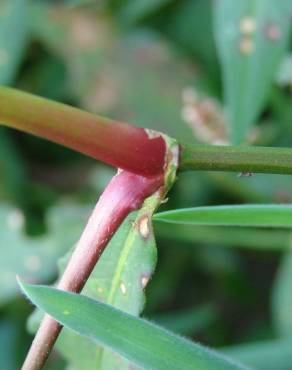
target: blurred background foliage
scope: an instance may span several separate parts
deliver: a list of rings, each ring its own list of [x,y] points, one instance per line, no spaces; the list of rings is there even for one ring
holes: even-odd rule
[[[292,8],[290,0],[83,0],[51,1],[1,0],[0,5],[0,83],[18,88],[126,122],[163,131],[183,142],[204,142],[217,144],[244,143],[272,146],[292,146],[292,87],[291,20]],[[158,250],[158,263],[156,272],[147,289],[147,299],[144,315],[175,331],[217,348],[224,347],[225,352],[242,359],[257,369],[291,370],[292,300],[292,233],[288,230],[257,230],[210,227],[182,227],[157,224],[155,228]],[[46,141],[0,127],[0,369],[11,370],[18,369],[32,338],[26,329],[26,320],[32,308],[20,297],[15,278],[17,274],[34,283],[51,283],[57,278],[57,262],[77,241],[91,208],[113,173],[112,169],[74,152]],[[203,205],[253,203],[292,203],[292,176],[268,175],[243,176],[219,173],[185,173],[180,175],[164,209]],[[69,364],[56,352],[46,369],[65,369]]]

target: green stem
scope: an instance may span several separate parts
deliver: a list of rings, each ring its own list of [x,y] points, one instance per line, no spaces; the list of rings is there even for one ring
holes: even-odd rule
[[[183,171],[192,170],[219,171],[244,172],[259,173],[292,174],[292,148],[259,147],[243,146],[226,146],[204,145],[183,145],[181,148],[179,170]]]

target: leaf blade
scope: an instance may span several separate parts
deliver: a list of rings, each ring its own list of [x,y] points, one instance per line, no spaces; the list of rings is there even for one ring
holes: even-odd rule
[[[291,13],[289,6],[289,0],[281,0],[276,2],[263,0],[240,0],[235,2],[231,0],[221,0],[214,3],[214,23],[215,39],[222,68],[225,99],[228,111],[231,131],[231,140],[235,145],[245,141],[250,129],[257,119],[266,102],[269,89],[280,62],[286,49],[290,30],[289,17]]]
[[[181,209],[159,213],[155,215],[153,219],[157,221],[181,224],[215,226],[233,226],[256,227],[275,227],[292,228],[292,205],[239,205],[237,206],[211,206],[191,208]]]
[[[180,369],[227,370],[245,369],[246,368],[229,360],[201,346],[188,341],[165,330],[147,321],[125,313],[110,306],[77,294],[70,293],[47,287],[29,285],[19,282],[24,293],[36,304],[64,325],[72,329],[96,342],[109,347],[126,357],[131,361],[147,369],[163,369],[176,370]]]

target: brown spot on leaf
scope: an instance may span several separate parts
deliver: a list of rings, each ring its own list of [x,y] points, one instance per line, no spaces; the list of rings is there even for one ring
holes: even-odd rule
[[[141,235],[143,239],[147,239],[149,236],[151,231],[150,228],[150,223],[149,216],[147,215],[143,215],[138,221],[138,226],[139,234]]]

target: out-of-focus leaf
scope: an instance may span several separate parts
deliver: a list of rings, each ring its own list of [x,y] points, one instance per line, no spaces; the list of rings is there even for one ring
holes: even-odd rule
[[[236,226],[255,227],[277,227],[292,228],[292,205],[239,205],[237,206],[211,206],[180,209],[158,213],[154,216],[154,220],[158,221],[181,224],[196,225]]]
[[[216,56],[216,49],[214,40],[214,36],[212,32],[212,4],[213,0],[185,0],[183,1],[177,1],[171,12],[167,16],[163,17],[158,16],[155,22],[155,27],[167,35],[172,42],[176,41],[179,46],[185,49],[187,53],[193,55],[195,62],[201,61],[201,69],[207,68],[205,72],[208,79],[205,84],[205,88],[210,92],[218,94],[218,87],[219,71],[218,60]],[[197,80],[196,85],[197,88]]]
[[[210,326],[217,318],[217,314],[216,310],[214,306],[210,304],[206,304],[191,309],[172,312],[163,313],[155,316],[151,318],[160,325],[171,331],[181,334],[186,335],[194,335]]]
[[[291,4],[290,0],[271,1],[267,0],[219,0],[214,2],[214,32],[222,68],[225,97],[230,125],[232,143],[239,144],[246,140],[250,129],[255,123],[266,102],[270,88],[287,45],[288,38],[290,30]]]
[[[292,340],[286,339],[280,339],[278,340],[272,340],[266,341],[247,344],[243,344],[224,348],[222,351],[223,353],[232,358],[257,370],[291,370],[292,355],[291,348],[292,344]]]
[[[83,294],[119,308],[134,315],[139,315],[143,309],[145,301],[144,290],[148,282],[151,277],[156,264],[156,247],[151,224],[151,216],[159,201],[158,195],[156,194],[146,200],[142,208],[137,212],[131,213],[116,233],[104,252],[84,288]],[[110,352],[102,348],[92,344],[88,339],[83,338],[68,330],[64,330],[57,344],[57,347],[61,353],[76,370],[87,370],[92,369],[94,357],[94,366],[100,370],[120,370],[129,368],[129,364],[124,360],[114,355]],[[67,258],[62,261],[62,265],[66,264]],[[30,323],[34,326],[34,320]],[[140,233],[141,226],[143,234]]]
[[[15,325],[10,321],[6,321],[2,320],[0,324],[0,368],[7,370],[15,370],[16,368],[15,353],[17,349],[17,329]]]
[[[140,21],[156,12],[166,5],[174,0],[135,0],[134,2],[131,0],[127,1],[122,1],[122,5],[118,14],[122,21],[128,24],[132,24]]]
[[[128,314],[103,303],[88,298],[78,294],[74,294],[43,286],[34,286],[20,283],[22,289],[32,302],[67,327],[97,343],[105,346],[117,352],[132,362],[146,369],[169,370],[189,369],[216,370],[233,370],[246,368],[212,351],[173,334],[147,321]]]
[[[15,76],[23,56],[28,39],[28,23],[27,0],[2,0],[0,4],[0,84],[11,84]],[[28,186],[25,169],[13,142],[7,130],[0,126],[0,166],[1,188],[3,185],[3,194],[14,201],[20,206],[25,206],[27,203],[23,196],[23,192],[26,192]]]
[[[17,290],[16,275],[21,275],[26,279],[33,282],[46,282],[56,274],[57,259],[70,249],[80,235],[84,222],[88,213],[84,208],[78,207],[61,207],[50,210],[48,216],[48,234],[42,237],[28,238],[23,231],[23,224],[24,220],[21,211],[10,206],[2,204],[0,210],[0,272],[0,306],[3,305],[17,294]]]
[[[276,82],[281,86],[292,86],[292,54],[288,54],[283,60],[276,76]]]
[[[196,226],[196,229],[191,225],[186,225],[161,223],[157,223],[155,226],[156,235],[161,238],[171,241],[176,241],[181,247],[181,243],[187,243],[186,247],[189,248],[190,245],[195,247],[202,244],[220,245],[226,247],[237,247],[260,250],[286,250],[290,248],[290,241],[292,237],[291,231],[287,229],[266,229],[246,228],[230,227],[226,228],[210,226]]]
[[[26,206],[28,198],[22,195],[26,193],[28,184],[27,179],[26,172],[22,162],[18,151],[7,129],[0,127],[0,172],[1,182],[0,187],[1,191],[1,195],[8,199],[16,202],[20,206]]]
[[[273,289],[272,298],[272,305],[273,323],[276,330],[280,336],[288,336],[292,337],[292,318],[291,314],[292,308],[292,296],[291,292],[292,280],[292,252],[287,252],[284,256],[278,272],[276,278]],[[290,248],[292,244],[292,237],[290,243]]]
[[[190,129],[181,117],[182,104],[181,97],[184,88],[194,83],[195,79],[195,73],[187,62],[172,51],[170,45],[154,32],[136,32],[132,35],[118,35],[111,27],[110,19],[101,14],[95,16],[84,11],[50,7],[42,4],[35,4],[32,10],[32,26],[35,37],[43,43],[50,50],[61,58],[67,66],[69,77],[69,83],[72,94],[79,99],[82,107],[95,113],[109,115],[114,118],[141,126],[160,130],[178,139],[190,142],[195,141]]]
[[[26,0],[2,0],[0,4],[0,84],[9,84],[13,78],[22,58],[28,38],[28,13],[27,11],[28,5]]]

